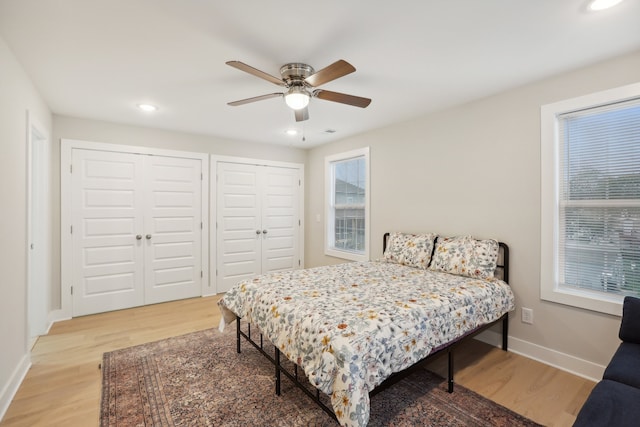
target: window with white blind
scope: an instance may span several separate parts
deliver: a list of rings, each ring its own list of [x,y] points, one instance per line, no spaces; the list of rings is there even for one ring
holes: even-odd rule
[[[355,261],[369,260],[369,147],[326,157],[325,162],[326,196],[326,217],[325,254]]]
[[[545,299],[613,314],[620,314],[620,304],[625,295],[640,296],[640,84],[625,87],[544,106],[542,112],[542,248],[541,295]]]

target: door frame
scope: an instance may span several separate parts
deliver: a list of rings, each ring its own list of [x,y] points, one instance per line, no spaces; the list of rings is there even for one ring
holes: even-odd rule
[[[217,244],[217,212],[216,208],[217,194],[218,170],[218,163],[222,162],[262,166],[267,166],[289,168],[299,170],[300,188],[298,212],[300,217],[300,226],[298,242],[299,250],[300,268],[304,268],[305,264],[304,257],[304,241],[305,229],[304,198],[305,181],[304,164],[300,163],[286,162],[265,160],[231,156],[211,155],[211,196],[209,199],[210,207],[209,212],[211,213],[210,222],[211,220],[210,256],[209,265],[214,266],[210,276],[210,288],[211,293],[206,295],[213,295],[217,293],[217,271],[215,267],[217,260],[216,256]]]
[[[51,153],[50,140],[50,131],[27,109],[27,187],[26,192],[27,198],[27,240],[26,244],[27,256],[27,341],[32,345],[38,336],[47,334],[52,324],[50,317],[51,305],[50,298],[51,278],[51,242],[52,226],[49,214],[51,210],[50,173],[50,157]],[[31,246],[36,240],[40,247],[35,255]],[[37,281],[34,275],[34,269],[41,270]],[[38,164],[34,164],[34,155],[38,156]],[[40,199],[37,204],[35,198]],[[33,223],[38,223],[37,228]]]
[[[201,296],[207,295],[212,293],[210,289],[212,285],[209,272],[209,155],[205,153],[160,149],[152,147],[143,147],[69,139],[61,139],[60,166],[61,202],[61,315],[65,318],[72,318],[73,299],[71,292],[73,273],[72,253],[73,247],[71,229],[72,223],[71,176],[72,160],[72,153],[74,149],[78,149],[173,157],[196,159],[201,160],[202,164],[201,208],[202,228],[201,254],[202,270],[202,281]]]

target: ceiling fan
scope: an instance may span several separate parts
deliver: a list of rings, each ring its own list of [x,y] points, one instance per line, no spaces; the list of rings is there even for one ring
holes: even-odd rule
[[[309,118],[308,108],[309,100],[313,97],[329,101],[365,108],[370,104],[371,99],[316,88],[319,86],[356,71],[354,66],[343,60],[339,60],[316,72],[311,66],[301,63],[290,63],[283,65],[280,69],[281,78],[279,78],[250,66],[240,61],[228,61],[226,64],[275,84],[287,88],[286,93],[277,92],[227,103],[231,106],[237,106],[266,99],[277,97],[284,97],[286,104],[295,111],[295,121],[303,121]]]

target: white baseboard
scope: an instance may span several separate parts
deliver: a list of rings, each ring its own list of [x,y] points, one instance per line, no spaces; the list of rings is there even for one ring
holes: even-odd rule
[[[50,320],[48,320],[48,322],[46,330],[44,334],[44,335],[48,335],[54,323],[54,321]]]
[[[47,332],[47,335],[52,325],[58,321],[69,320],[72,318],[69,314],[62,310],[59,309],[57,310],[50,311],[48,315],[49,325]]]
[[[11,402],[18,390],[28,371],[31,366],[30,354],[26,354],[15,369],[8,383],[5,385],[0,394],[0,422],[3,419],[5,414],[9,407]]]
[[[597,382],[601,380],[606,367],[589,361],[532,343],[510,336],[508,337],[508,351],[512,352],[584,378]],[[500,347],[502,342],[502,337],[500,333],[490,330],[488,330],[476,336],[477,339],[488,344]]]
[[[202,297],[208,297],[217,295],[218,294],[214,291],[216,290],[211,290],[210,292],[206,292],[202,294]]]

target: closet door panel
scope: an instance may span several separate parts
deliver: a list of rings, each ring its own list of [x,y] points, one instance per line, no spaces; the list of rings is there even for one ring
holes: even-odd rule
[[[262,236],[262,273],[292,269],[298,267],[299,213],[300,176],[297,169],[274,167],[269,166],[261,168],[263,186],[262,191],[262,228],[268,232]]]
[[[145,254],[145,303],[149,304],[199,296],[201,292],[201,237],[202,220],[201,215],[201,178],[202,166],[200,160],[158,156],[144,156],[146,177],[145,190],[144,236]]]
[[[72,153],[73,170],[71,179],[73,262],[73,315],[77,316],[132,307],[144,304],[143,270],[143,242],[135,237],[142,232],[144,180],[142,158],[133,154],[74,149]]]
[[[259,182],[258,168],[254,165],[219,162],[217,172],[216,209],[217,245],[216,251],[217,255],[216,265],[217,273],[216,292],[227,292],[238,281],[255,276],[261,272],[261,239],[262,233],[260,213]]]

